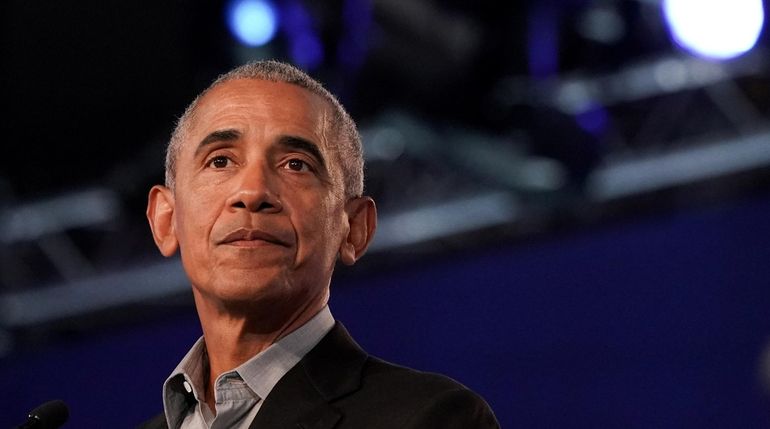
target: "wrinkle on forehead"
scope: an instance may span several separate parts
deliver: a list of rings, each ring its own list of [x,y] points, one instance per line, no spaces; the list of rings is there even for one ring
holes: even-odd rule
[[[339,135],[334,123],[333,106],[326,100],[304,87],[287,82],[256,79],[237,79],[223,82],[212,88],[201,97],[189,118],[182,146],[197,145],[196,141],[190,142],[196,134],[205,133],[208,128],[216,128],[215,123],[231,105],[247,105],[254,101],[250,98],[262,94],[265,98],[261,102],[281,107],[281,97],[275,94],[281,92],[303,106],[302,115],[308,124],[312,124],[312,133],[329,163],[328,170],[335,195],[343,199],[346,193],[343,153]],[[272,86],[272,91],[261,91]],[[291,92],[284,89],[291,88]]]
[[[239,79],[221,83],[204,95],[194,110],[189,122],[189,129],[198,133],[204,132],[209,128],[216,128],[219,121],[227,122],[228,118],[242,118],[253,121],[247,112],[255,108],[257,112],[266,114],[265,119],[288,117],[295,120],[299,128],[313,133],[313,137],[329,140],[320,133],[325,133],[328,125],[324,123],[327,119],[327,105],[314,94],[299,86],[282,82],[276,82],[254,79]],[[292,99],[291,104],[298,107],[291,109],[283,105],[287,99]],[[281,86],[288,86],[292,87],[292,92],[285,91]],[[254,83],[265,87],[253,87]]]

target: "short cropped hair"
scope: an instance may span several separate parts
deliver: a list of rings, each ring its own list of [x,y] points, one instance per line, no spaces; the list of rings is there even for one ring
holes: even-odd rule
[[[344,192],[346,199],[363,195],[363,174],[364,165],[361,139],[355,123],[336,97],[324,88],[322,84],[294,66],[274,60],[265,60],[252,62],[242,65],[220,76],[191,102],[177,122],[167,147],[165,163],[165,182],[167,187],[173,190],[175,185],[176,164],[180,149],[189,132],[190,125],[201,99],[216,86],[231,80],[252,79],[293,84],[305,89],[321,97],[331,105],[333,113],[326,127],[334,133],[330,138],[331,142],[336,142],[335,147],[338,161],[343,174]]]

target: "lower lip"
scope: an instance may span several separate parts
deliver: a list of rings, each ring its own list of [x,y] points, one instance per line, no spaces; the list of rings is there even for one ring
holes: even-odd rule
[[[237,240],[239,241],[234,241],[226,243],[226,245],[235,247],[244,248],[255,248],[267,246],[278,246],[278,244],[273,242],[262,240]]]

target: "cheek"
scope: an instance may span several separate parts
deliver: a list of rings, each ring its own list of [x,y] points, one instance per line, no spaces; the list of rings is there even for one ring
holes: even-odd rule
[[[177,200],[176,213],[176,226],[178,233],[178,239],[183,251],[185,247],[195,246],[195,242],[206,241],[212,226],[216,218],[215,205],[206,199],[201,197],[201,194],[196,194]]]
[[[340,246],[344,212],[340,206],[330,199],[317,200],[304,211],[305,216],[299,216],[297,227],[297,234],[300,241],[300,257],[317,257],[325,260],[336,255]]]

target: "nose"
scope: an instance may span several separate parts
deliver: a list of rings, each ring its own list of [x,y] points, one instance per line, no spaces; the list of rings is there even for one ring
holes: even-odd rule
[[[238,175],[236,188],[233,193],[228,199],[227,203],[231,210],[246,210],[250,212],[278,213],[283,209],[279,198],[275,181],[269,173],[269,169],[258,164],[242,168]]]

